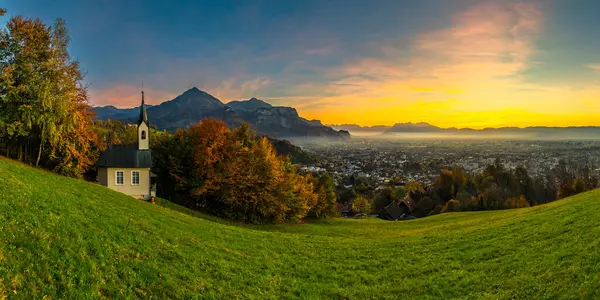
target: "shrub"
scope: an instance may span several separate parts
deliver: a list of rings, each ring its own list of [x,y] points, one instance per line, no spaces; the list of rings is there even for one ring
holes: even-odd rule
[[[354,212],[358,213],[362,213],[369,214],[371,211],[371,207],[372,205],[370,200],[369,200],[365,197],[361,195],[360,195],[354,199],[353,204],[353,208]]]
[[[454,199],[449,201],[442,207],[441,213],[452,212],[457,212],[461,211],[461,205],[459,201]]]
[[[518,196],[520,197],[513,197],[506,199],[505,204],[506,208],[521,208],[530,207],[530,205],[523,195]]]

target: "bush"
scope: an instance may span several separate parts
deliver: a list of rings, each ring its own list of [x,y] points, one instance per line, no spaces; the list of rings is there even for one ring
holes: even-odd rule
[[[370,214],[372,205],[370,200],[369,200],[365,197],[361,195],[360,195],[354,199],[353,204],[353,211],[357,213],[361,213]]]
[[[457,200],[453,200],[455,199],[448,201],[444,206],[441,211],[441,213],[452,212],[457,212],[461,211],[461,203]]]
[[[428,215],[431,211],[435,209],[437,202],[430,198],[430,197],[427,196],[422,198],[416,203],[415,210],[411,213],[417,217],[423,217]]]
[[[505,202],[505,204],[506,208],[521,208],[530,207],[530,205],[523,195],[518,196],[520,197],[514,197],[508,198]]]
[[[428,214],[429,216],[439,214],[441,213],[444,207],[443,205],[439,204],[437,205],[436,205],[434,209]]]

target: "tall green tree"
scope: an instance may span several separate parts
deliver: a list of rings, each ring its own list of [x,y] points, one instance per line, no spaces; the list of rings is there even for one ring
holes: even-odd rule
[[[90,156],[91,143],[94,139],[90,126],[93,114],[87,102],[88,98],[84,82],[84,75],[80,70],[79,63],[71,59],[68,50],[70,39],[64,20],[59,19],[51,26],[47,26],[39,19],[31,19],[17,16],[10,19],[5,28],[0,31],[0,147],[4,148],[7,156],[12,156],[22,161],[37,165],[42,164],[66,175],[79,176],[90,166],[93,161]]]

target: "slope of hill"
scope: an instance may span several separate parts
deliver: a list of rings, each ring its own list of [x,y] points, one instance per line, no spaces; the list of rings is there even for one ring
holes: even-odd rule
[[[600,192],[594,191],[536,208],[488,212],[446,214],[412,221],[388,222],[375,219],[359,220],[338,219],[310,224],[274,226],[241,226],[212,221],[136,200],[97,185],[33,169],[5,159],[0,159],[0,298],[40,299],[47,294],[54,299],[111,298],[248,298],[261,299],[304,298],[371,298],[438,299],[465,298],[506,299],[542,298],[547,299],[598,298],[600,274]]]
[[[350,139],[348,132],[338,131],[313,121],[309,121],[299,116],[296,109],[289,107],[273,106],[261,100],[254,98],[247,100],[233,101],[227,104],[223,103],[218,99],[211,95],[194,87],[173,99],[149,108],[150,123],[155,125],[160,129],[174,130],[178,128],[185,128],[205,118],[214,118],[222,120],[230,127],[235,127],[245,122],[251,125],[260,134],[278,138],[310,138],[317,137],[338,140]],[[131,122],[135,122],[135,115],[131,116],[127,113],[133,109],[119,109],[108,105],[108,107],[93,107],[99,119],[103,120],[110,116],[115,119]]]

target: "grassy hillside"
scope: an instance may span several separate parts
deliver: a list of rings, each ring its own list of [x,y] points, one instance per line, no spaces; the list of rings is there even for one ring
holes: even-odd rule
[[[595,191],[536,208],[489,212],[448,214],[407,222],[389,222],[378,220],[335,220],[313,224],[273,226],[239,226],[212,221],[136,200],[94,184],[58,176],[0,159],[0,297],[38,299],[44,296],[72,299],[104,297],[109,298],[253,298],[257,299],[280,298],[469,298],[499,299],[520,298],[600,298],[600,192]]]

